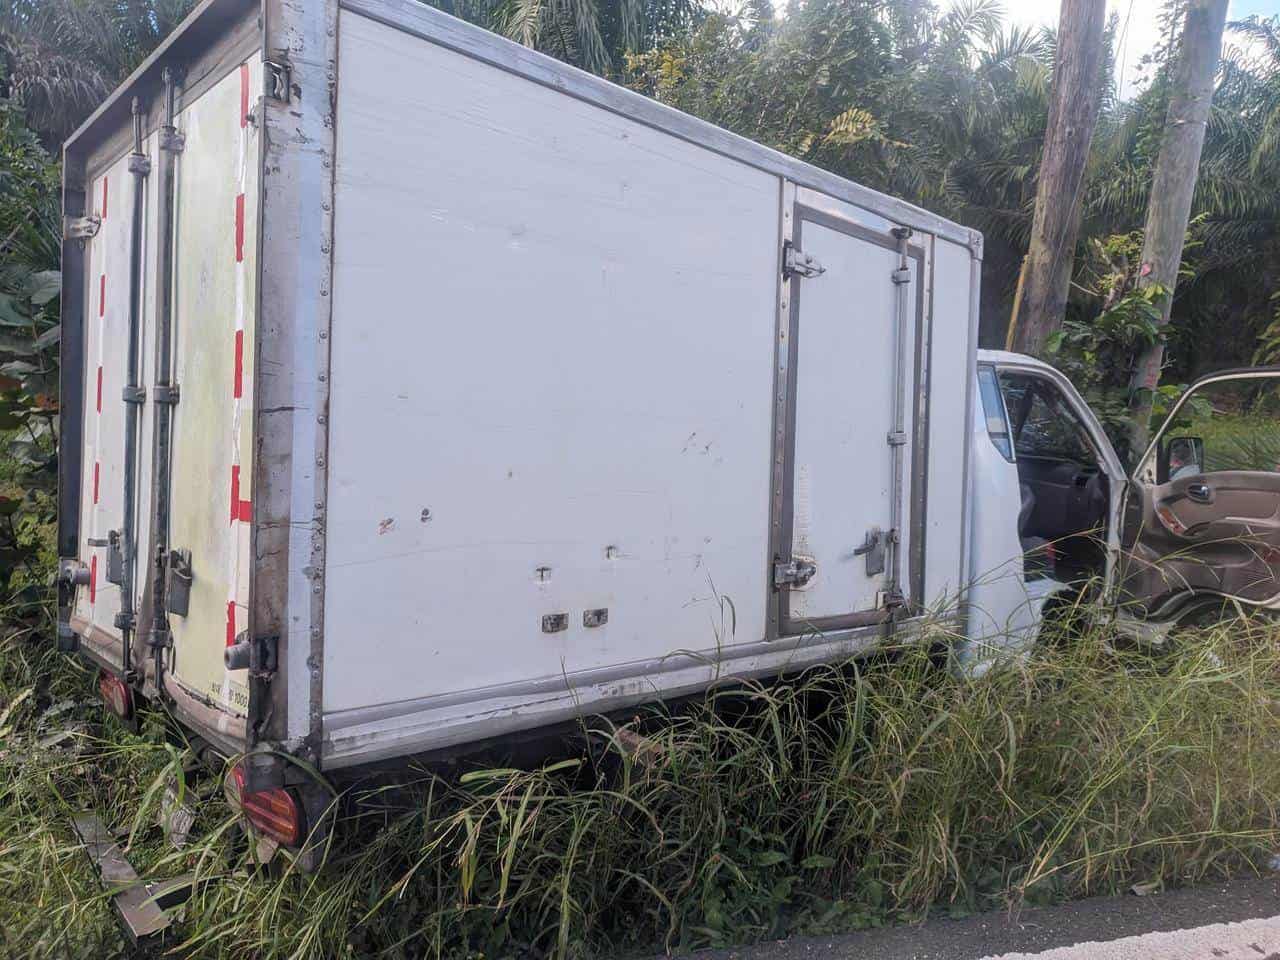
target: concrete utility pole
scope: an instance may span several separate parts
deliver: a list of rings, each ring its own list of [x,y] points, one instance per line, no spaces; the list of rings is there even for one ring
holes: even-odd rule
[[[1228,0],[1188,0],[1182,35],[1173,68],[1171,95],[1148,206],[1139,282],[1143,287],[1158,283],[1170,292],[1161,302],[1160,331],[1169,323],[1173,293],[1180,264],[1221,50]],[[1163,337],[1141,355],[1132,378],[1132,451],[1139,456],[1148,442],[1153,394],[1159,383],[1164,354]]]
[[[1041,164],[1030,244],[1010,324],[1008,344],[1012,349],[1031,354],[1040,353],[1048,336],[1061,326],[1067,301],[1079,228],[1081,186],[1100,105],[1099,69],[1102,59],[1105,0],[1062,0],[1051,99]]]

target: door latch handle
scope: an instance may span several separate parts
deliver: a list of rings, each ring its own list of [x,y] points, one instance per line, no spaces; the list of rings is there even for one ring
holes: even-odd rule
[[[853,556],[866,556],[866,576],[875,576],[884,572],[885,564],[886,545],[889,538],[884,531],[877,527],[872,527],[867,533],[862,545],[854,549]]]
[[[1188,485],[1186,489],[1186,494],[1188,498],[1199,503],[1206,504],[1212,503],[1214,498],[1212,488],[1206,483],[1199,482]]]

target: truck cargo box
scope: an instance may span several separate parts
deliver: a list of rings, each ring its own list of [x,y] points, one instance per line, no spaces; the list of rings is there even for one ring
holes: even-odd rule
[[[207,0],[66,144],[60,635],[139,695],[162,698],[191,727],[227,753],[268,745],[331,769],[450,748],[707,687],[721,679],[771,675],[868,651],[939,616],[955,617],[967,559],[967,492],[981,235],[843,180],[409,0]]]

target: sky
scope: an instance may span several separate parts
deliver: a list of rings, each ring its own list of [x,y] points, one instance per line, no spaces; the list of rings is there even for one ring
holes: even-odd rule
[[[1119,15],[1122,41],[1117,50],[1117,70],[1121,84],[1120,95],[1129,98],[1137,89],[1142,76],[1138,66],[1142,57],[1156,45],[1159,39],[1159,13],[1164,0],[1107,0],[1108,15],[1114,12]],[[1058,0],[1005,0],[1007,15],[1012,22],[1030,26],[1057,25],[1060,7]],[[1255,14],[1265,17],[1280,14],[1280,0],[1232,0],[1228,10],[1228,20],[1237,20]]]

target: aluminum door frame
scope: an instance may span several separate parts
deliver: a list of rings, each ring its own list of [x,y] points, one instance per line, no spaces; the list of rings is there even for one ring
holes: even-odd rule
[[[772,457],[768,639],[841,630],[892,622],[891,610],[880,608],[795,623],[790,618],[790,588],[773,586],[772,564],[790,559],[794,532],[794,484],[798,338],[802,276],[784,278],[780,268],[775,383],[774,448]],[[915,262],[915,315],[913,360],[908,368],[914,390],[910,392],[907,405],[912,452],[909,476],[904,474],[902,496],[910,501],[903,513],[910,533],[903,578],[908,614],[922,610],[928,451],[928,411],[931,400],[928,385],[931,314],[927,317],[924,305],[925,289],[931,282],[932,263],[925,246],[931,236],[912,234],[922,242],[908,242],[908,257]],[[795,182],[783,181],[781,193],[781,249],[789,242],[802,248],[800,223],[806,220],[848,236],[896,252],[898,244],[888,231],[883,233],[797,200]]]

